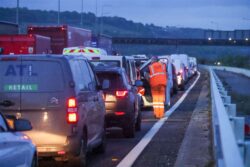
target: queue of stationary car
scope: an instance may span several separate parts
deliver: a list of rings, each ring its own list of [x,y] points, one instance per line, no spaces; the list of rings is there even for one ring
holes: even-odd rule
[[[92,151],[101,153],[105,151],[106,143],[106,129],[112,127],[118,127],[122,129],[124,137],[131,138],[135,136],[137,131],[141,130],[141,108],[152,106],[152,99],[149,84],[144,75],[146,69],[150,64],[150,59],[144,56],[109,56],[105,50],[97,48],[83,47],[73,47],[69,48],[65,48],[62,55],[6,55],[0,56],[0,84],[2,88],[0,90],[0,146],[4,143],[8,142],[12,144],[3,146],[11,148],[0,150],[0,166],[37,166],[38,159],[45,159],[52,158],[58,161],[63,161],[70,166],[86,166],[87,160],[87,154]],[[171,101],[171,95],[175,94],[179,89],[184,90],[189,77],[197,73],[197,63],[195,58],[191,58],[186,55],[167,55],[159,56],[160,61],[166,64],[167,69],[168,81],[166,92],[166,105],[170,107]],[[11,155],[8,151],[12,149],[16,149],[20,150],[17,154]],[[146,91],[140,94],[137,89],[143,87]],[[5,136],[13,136],[13,133],[15,137],[10,139]],[[10,160],[14,159],[16,164]],[[16,143],[14,148],[12,143]],[[23,163],[22,158],[26,160]],[[20,155],[17,159],[16,155]]]

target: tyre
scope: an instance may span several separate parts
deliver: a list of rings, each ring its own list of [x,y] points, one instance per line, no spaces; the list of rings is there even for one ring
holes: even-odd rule
[[[134,138],[135,136],[135,125],[134,114],[133,116],[130,120],[130,121],[126,122],[128,123],[123,127],[123,135],[127,138]]]
[[[102,136],[102,141],[100,145],[98,147],[94,148],[93,152],[98,153],[104,153],[106,150],[106,129],[104,126],[104,130]]]
[[[32,161],[31,167],[37,167],[38,165],[38,160],[36,155],[34,155]]]
[[[180,88],[181,91],[184,91],[185,89],[185,84],[183,82]]]
[[[80,153],[79,155],[75,157],[71,157],[68,161],[67,166],[70,167],[86,167],[87,165],[87,144],[86,140],[82,139],[81,144],[82,142],[81,146]]]
[[[141,112],[139,109],[138,114],[135,127],[136,131],[140,131],[141,129]]]

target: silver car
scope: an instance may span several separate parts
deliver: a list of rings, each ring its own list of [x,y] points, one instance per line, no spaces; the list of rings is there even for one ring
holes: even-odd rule
[[[31,130],[31,125],[29,121],[21,119],[8,119],[7,123],[7,119],[0,113],[0,166],[3,167],[14,167],[18,166],[35,167],[37,166],[37,157],[36,148],[35,146],[30,139],[30,138],[20,131],[24,131]],[[9,122],[12,127],[10,127],[8,123],[8,121]]]

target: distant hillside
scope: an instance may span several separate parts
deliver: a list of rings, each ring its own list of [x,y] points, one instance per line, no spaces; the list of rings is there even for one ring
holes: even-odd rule
[[[204,38],[204,30],[202,29],[183,28],[169,27],[161,27],[150,24],[135,23],[135,22],[119,17],[100,17],[96,18],[96,16],[92,13],[83,13],[83,26],[80,25],[80,20],[81,16],[80,13],[74,12],[70,12],[66,11],[61,13],[61,24],[66,24],[79,27],[90,29],[94,32],[98,31],[108,35],[117,37],[121,36],[126,37],[158,37],[181,38],[190,38],[188,37],[197,38]],[[31,24],[42,25],[57,25],[57,12],[55,11],[30,10],[26,8],[20,8],[20,13],[19,11],[20,19],[21,32],[25,33],[27,25]],[[0,21],[15,22],[16,18],[16,8],[0,8]],[[103,23],[103,26],[100,25]]]

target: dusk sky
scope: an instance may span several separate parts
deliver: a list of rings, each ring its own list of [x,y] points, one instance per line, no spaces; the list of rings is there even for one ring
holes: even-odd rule
[[[84,12],[91,12],[95,13],[96,3],[97,2],[97,16],[119,16],[137,22],[159,25],[160,26],[174,26],[181,27],[204,28],[227,30],[240,29],[250,29],[250,0],[87,0],[83,0],[84,4]],[[32,9],[53,10],[57,10],[57,6],[58,0],[20,0],[20,7],[26,7]],[[81,0],[61,0],[61,11],[81,11]],[[16,0],[0,0],[0,7],[16,7]]]

